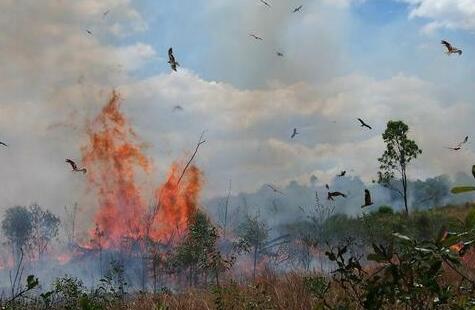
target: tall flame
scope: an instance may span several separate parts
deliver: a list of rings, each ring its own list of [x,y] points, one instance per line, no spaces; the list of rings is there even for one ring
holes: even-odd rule
[[[145,202],[143,190],[138,182],[140,175],[150,175],[152,168],[151,159],[144,155],[138,137],[129,124],[127,119],[120,110],[120,96],[115,91],[98,116],[87,125],[87,132],[89,139],[88,144],[82,148],[83,162],[88,169],[87,180],[90,187],[96,191],[99,208],[95,215],[96,228],[91,231],[92,238],[103,247],[110,247],[117,246],[123,237],[137,239],[147,237],[157,241],[170,235],[177,229],[182,231],[186,226],[189,217],[196,208],[202,183],[202,176],[200,170],[194,166],[190,166],[180,185],[177,176],[182,165],[176,162],[172,166],[169,173],[167,182],[155,190],[155,197],[159,204],[155,212],[150,212],[149,207]]]

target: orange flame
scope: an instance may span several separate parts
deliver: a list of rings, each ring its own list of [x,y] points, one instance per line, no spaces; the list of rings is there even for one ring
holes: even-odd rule
[[[87,131],[89,139],[88,145],[82,148],[83,162],[88,170],[87,179],[90,187],[96,190],[99,204],[99,209],[95,216],[96,228],[90,231],[94,241],[102,247],[118,246],[121,239],[125,237],[137,240],[145,237],[149,237],[156,241],[173,233],[175,229],[183,230],[186,226],[189,216],[196,208],[202,181],[201,173],[198,168],[191,165],[181,183],[177,184],[177,175],[181,165],[174,163],[171,168],[167,182],[156,190],[155,198],[161,202],[157,211],[150,214],[149,209],[145,202],[144,195],[138,181],[140,174],[149,175],[152,168],[151,160],[143,154],[139,139],[120,110],[120,99],[117,93],[113,92],[112,96],[99,115],[88,124]]]

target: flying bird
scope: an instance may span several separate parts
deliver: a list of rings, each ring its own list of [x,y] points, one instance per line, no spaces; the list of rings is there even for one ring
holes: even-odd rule
[[[462,147],[460,146],[456,146],[458,147],[446,147],[446,148],[451,150],[454,151],[458,151],[462,149]]]
[[[459,145],[456,145],[461,147],[462,145],[467,143],[469,138],[469,136],[466,136],[463,141],[458,144]]]
[[[278,51],[276,51],[276,55],[280,57],[284,57],[284,54],[282,52]]]
[[[183,111],[183,107],[181,105],[178,105],[174,106],[173,110],[174,112],[177,111]]]
[[[270,8],[271,6],[269,3],[263,0],[260,0],[261,3]]]
[[[337,197],[340,196],[344,198],[346,198],[346,195],[340,192],[336,191],[337,192],[328,192],[327,200],[332,200],[332,201],[334,200],[333,197]]]
[[[105,17],[109,14],[110,10],[109,8],[108,11],[107,9],[104,13],[103,11],[103,17]]]
[[[294,128],[292,133],[291,138],[292,139],[297,135],[300,133],[297,131],[297,128]]]
[[[365,200],[364,205],[361,206],[361,208],[364,208],[370,206],[374,204],[371,199],[371,195],[369,190],[367,189],[365,189]]]
[[[74,161],[70,159],[66,159],[65,162],[70,164],[72,168],[72,171],[77,172],[83,172],[81,173],[86,174],[88,169],[84,168],[79,169],[77,165]]]
[[[1,141],[0,140],[0,145],[2,145],[6,147],[7,147],[9,146],[5,143]]]
[[[92,31],[91,31],[88,29],[86,29],[86,31],[89,35],[93,35]]]
[[[173,71],[177,71],[177,66],[181,66],[180,65],[176,60],[173,54],[173,49],[170,47],[168,51],[169,60],[168,63],[170,64],[171,68]]]
[[[300,5],[300,6],[294,9],[293,12],[294,13],[298,12],[302,9],[303,5]]]
[[[358,118],[358,120],[361,124],[361,127],[366,127],[371,130],[373,128],[367,124],[360,118]]]
[[[327,184],[325,184],[325,187],[328,191],[329,189],[329,185]]]
[[[270,184],[266,184],[266,186],[270,188],[273,192],[278,193],[284,195],[285,195],[284,193],[276,188],[272,185]]]
[[[447,48],[447,50],[446,54],[448,55],[455,54],[462,55],[462,50],[459,49],[453,46],[448,42],[444,40],[442,40],[441,43],[443,45]]]
[[[249,36],[250,36],[257,40],[262,40],[264,39],[254,34],[249,34]]]
[[[342,172],[336,176],[338,177],[342,177],[346,175],[346,170],[342,170],[344,171],[340,171]]]

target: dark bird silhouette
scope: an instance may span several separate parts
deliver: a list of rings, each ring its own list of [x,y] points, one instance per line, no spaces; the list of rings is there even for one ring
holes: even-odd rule
[[[346,171],[344,170],[342,171],[341,172],[341,173],[336,176],[338,177],[342,177],[346,175]]]
[[[300,5],[300,6],[294,9],[293,12],[294,13],[298,12],[302,9],[303,5]]]
[[[458,147],[446,147],[446,148],[451,150],[454,151],[458,151],[462,149],[462,147],[460,146],[456,146]]]
[[[325,187],[328,191],[329,189],[329,185],[327,184],[325,184]]]
[[[291,139],[295,138],[295,136],[299,134],[299,131],[298,133],[297,128],[294,128],[292,134],[291,135]]]
[[[7,147],[9,146],[5,143],[1,141],[0,140],[0,145],[2,145],[6,147]]]
[[[346,195],[340,192],[336,191],[337,192],[328,192],[327,200],[333,200],[331,201],[335,200],[332,198],[340,196],[344,198],[346,198]]]
[[[263,0],[260,0],[261,3],[270,8],[271,6],[269,3]]]
[[[278,51],[276,51],[276,55],[280,57],[284,57],[284,54],[282,52]]]
[[[178,105],[174,106],[173,110],[174,112],[177,111],[183,111],[183,107],[181,105]]]
[[[277,188],[270,184],[266,184],[266,186],[270,188],[273,192],[278,193],[284,195],[286,195],[281,191],[277,189]]]
[[[369,190],[367,189],[365,189],[365,200],[364,205],[361,206],[361,208],[364,208],[370,206],[374,204],[371,199],[371,195]]]
[[[461,147],[462,145],[467,143],[469,138],[469,136],[466,136],[463,141],[458,144],[457,146]]]
[[[109,8],[108,11],[107,9],[104,13],[103,11],[103,17],[105,17],[109,14],[110,10]]]
[[[264,39],[254,34],[249,34],[250,37],[252,37],[257,40],[262,40]]]
[[[358,118],[358,120],[361,124],[361,127],[366,127],[371,130],[373,128],[367,124],[360,118]]]
[[[455,54],[462,55],[462,50],[457,48],[453,46],[448,42],[444,40],[442,40],[441,43],[443,45],[447,48],[447,50],[446,54],[448,55]]]
[[[168,51],[169,61],[167,62],[171,65],[170,66],[173,71],[177,71],[177,66],[181,66],[180,65],[176,60],[173,54],[173,49],[170,47]]]
[[[72,168],[72,171],[77,172],[83,172],[81,173],[86,174],[88,169],[84,168],[79,169],[77,165],[74,161],[70,159],[66,159],[65,162],[70,164]]]
[[[93,35],[92,31],[91,31],[88,29],[86,29],[86,31],[89,35]]]

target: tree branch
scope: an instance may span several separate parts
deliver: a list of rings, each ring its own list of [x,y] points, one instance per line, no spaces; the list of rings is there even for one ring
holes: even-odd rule
[[[193,154],[190,159],[185,166],[180,177],[177,182],[177,185],[179,185],[186,171],[196,155],[199,149],[200,145],[205,143],[206,141],[207,140],[203,140],[204,132],[205,131],[203,131],[195,148],[195,150]]]

